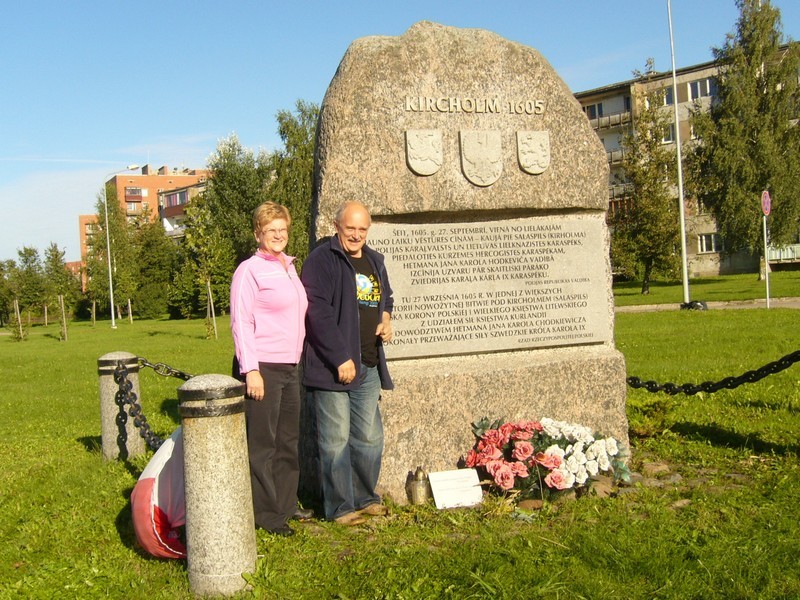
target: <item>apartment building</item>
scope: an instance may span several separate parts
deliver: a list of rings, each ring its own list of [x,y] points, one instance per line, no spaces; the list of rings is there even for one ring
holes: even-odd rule
[[[160,208],[160,197],[177,190],[189,189],[195,186],[205,186],[209,172],[203,169],[173,169],[163,166],[154,171],[149,165],[143,165],[139,172],[115,174],[106,183],[116,195],[118,203],[126,216],[131,221],[146,215],[151,222],[162,218]],[[84,265],[88,250],[93,242],[93,238],[98,229],[97,215],[79,215],[79,229],[81,256]]]
[[[207,186],[207,180],[203,179],[196,183],[158,193],[158,215],[167,235],[172,238],[178,238],[183,237],[185,212],[186,205],[203,192]]]
[[[656,89],[664,89],[664,110],[668,112],[672,124],[662,141],[676,151],[675,144],[679,136],[682,146],[694,137],[689,121],[690,109],[695,105],[707,108],[715,97],[717,68],[713,61],[676,70],[677,99],[674,94],[672,71],[650,73],[646,83],[637,78],[574,94],[606,150],[610,169],[609,188],[609,217],[633,209],[633,194],[622,167],[624,152],[622,141],[626,132],[630,131],[636,116],[635,96]],[[759,258],[744,252],[725,253],[714,219],[695,199],[685,197],[687,264],[690,277],[695,277],[757,271]],[[673,115],[676,101],[678,110],[678,129],[676,133]],[[677,199],[677,187],[674,192]]]

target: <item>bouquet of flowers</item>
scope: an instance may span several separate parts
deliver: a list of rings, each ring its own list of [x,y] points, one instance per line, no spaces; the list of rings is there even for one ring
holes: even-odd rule
[[[603,473],[611,475],[616,480],[629,480],[629,474],[624,461],[625,455],[615,438],[595,435],[587,427],[546,418],[539,421],[521,421],[504,423],[500,420],[491,421],[485,417],[472,425],[477,440],[474,446],[467,454],[465,461],[467,467],[475,467],[490,486],[503,493],[514,492],[522,498],[538,497],[544,499],[563,491],[581,488],[586,485],[590,477]]]

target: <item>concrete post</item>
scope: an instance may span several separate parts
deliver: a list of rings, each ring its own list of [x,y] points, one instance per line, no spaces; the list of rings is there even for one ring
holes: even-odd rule
[[[103,355],[98,360],[99,390],[100,402],[102,451],[105,460],[113,460],[118,458],[127,459],[143,454],[146,449],[145,443],[127,412],[127,407],[120,407],[116,402],[116,395],[120,388],[113,378],[118,364],[121,360],[128,372],[128,379],[132,385],[131,391],[141,400],[139,384],[139,369],[137,356],[128,352],[118,351]]]
[[[232,595],[246,588],[247,584],[241,574],[254,572],[257,553],[244,412],[245,385],[229,376],[210,374],[193,377],[178,389],[179,409],[183,426],[186,515],[187,561],[190,589],[197,595]]]

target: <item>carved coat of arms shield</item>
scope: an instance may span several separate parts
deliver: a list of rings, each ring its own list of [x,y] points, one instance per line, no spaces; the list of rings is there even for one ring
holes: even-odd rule
[[[428,176],[437,172],[443,163],[442,133],[438,130],[406,130],[406,155],[408,167],[416,174],[422,176]]]
[[[491,185],[498,180],[502,172],[503,165],[502,160],[502,152],[501,135],[499,131],[468,130],[460,132],[461,162],[464,175],[470,182],[478,186],[485,187]]]
[[[517,131],[517,151],[519,163],[522,170],[530,174],[537,175],[542,173],[550,166],[550,144],[549,131]]]

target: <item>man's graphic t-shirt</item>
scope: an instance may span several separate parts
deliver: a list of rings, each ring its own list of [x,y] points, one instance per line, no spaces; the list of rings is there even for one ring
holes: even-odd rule
[[[379,279],[374,272],[368,259],[362,254],[360,258],[348,257],[356,272],[356,295],[359,309],[362,363],[368,366],[375,366],[378,362],[378,356],[377,347],[379,339],[375,333],[381,318],[379,311],[379,305],[382,293]]]

